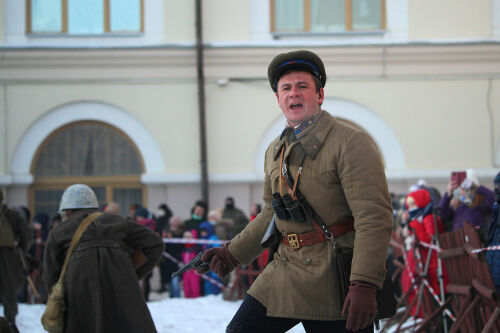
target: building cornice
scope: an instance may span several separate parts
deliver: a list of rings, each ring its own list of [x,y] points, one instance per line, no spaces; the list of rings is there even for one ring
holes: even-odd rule
[[[385,80],[418,78],[423,79],[500,77],[500,42],[485,41],[462,43],[415,43],[348,45],[292,45],[288,44],[252,45],[234,44],[208,45],[204,53],[205,75],[208,81],[223,78],[231,80],[266,80],[267,64],[279,52],[284,52],[301,48],[307,48],[319,54],[326,64],[328,80]],[[171,83],[196,82],[196,57],[195,48],[188,45],[171,46],[115,48],[22,48],[4,47],[0,48],[0,82],[4,83],[24,81],[35,82],[149,82],[153,83],[164,82]]]
[[[411,170],[386,170],[386,177],[389,182],[399,182],[404,181],[411,182],[415,182],[420,179],[434,182],[438,181],[443,182],[447,182],[452,171],[456,171],[458,169],[415,169]],[[141,183],[149,185],[163,185],[186,184],[199,184],[201,180],[200,175],[192,173],[181,174],[165,173],[146,173],[141,175]],[[261,171],[247,173],[236,173],[214,174],[209,174],[209,182],[213,184],[238,183],[252,183],[259,184],[263,182],[265,174]],[[33,175],[29,174],[0,174],[0,186],[19,185],[28,185],[33,183],[34,179]],[[498,172],[498,169],[492,168],[478,168],[474,170],[478,178],[488,180],[493,179]]]

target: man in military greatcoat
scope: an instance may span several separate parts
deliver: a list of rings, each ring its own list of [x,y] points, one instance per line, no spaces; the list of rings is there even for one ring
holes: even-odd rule
[[[67,309],[65,315],[64,332],[78,333],[141,332],[157,332],[138,282],[143,277],[152,270],[162,254],[163,248],[162,240],[150,229],[139,224],[128,221],[119,215],[104,213],[98,217],[87,227],[69,261],[64,279],[64,290]],[[98,204],[95,194],[87,185],[75,184],[66,189],[61,199],[60,210],[65,221],[50,233],[45,249],[43,278],[48,290],[58,281],[67,251],[72,238],[80,223],[89,215],[98,211]],[[144,258],[140,265],[133,265],[130,253],[138,250]]]
[[[17,301],[17,294],[24,285],[25,278],[23,265],[20,257],[25,254],[32,239],[32,234],[26,222],[15,212],[7,208],[3,201],[3,194],[0,189],[0,302],[3,306],[4,310],[4,315],[12,331],[18,332],[15,321],[15,318],[18,312]]]
[[[315,53],[308,51],[295,51],[277,55],[268,66],[269,82],[287,122],[285,129],[269,146],[265,155],[264,207],[261,213],[225,247],[209,249],[201,259],[210,263],[210,268],[223,277],[239,264],[248,264],[264,250],[261,241],[274,215],[277,231],[282,237],[273,258],[253,284],[239,309],[227,327],[227,332],[284,332],[301,322],[307,332],[373,332],[373,321],[376,315],[376,290],[381,288],[386,272],[385,265],[392,227],[392,209],[382,159],[374,142],[366,132],[352,127],[337,119],[321,108],[325,95],[326,74],[323,62]],[[352,251],[352,266],[345,288],[341,288],[341,275],[336,262],[337,255],[346,250]],[[348,292],[343,301],[341,290]]]

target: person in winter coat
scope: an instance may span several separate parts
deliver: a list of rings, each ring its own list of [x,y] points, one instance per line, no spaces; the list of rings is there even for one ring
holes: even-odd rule
[[[201,296],[201,284],[200,277],[194,270],[190,270],[182,274],[182,276],[184,295],[187,298],[195,298]],[[186,243],[182,253],[183,263],[186,264],[190,261],[196,256],[199,251],[199,246],[195,244]],[[194,229],[184,231],[183,239],[184,238],[189,240],[198,238],[198,232]]]
[[[23,288],[25,279],[24,270],[20,256],[25,254],[31,242],[32,234],[26,222],[15,212],[7,207],[3,202],[3,194],[0,189],[0,302],[3,306],[4,315],[10,327],[13,332],[18,332],[15,321],[15,318],[18,312],[17,299],[17,293]]]
[[[249,222],[249,221],[245,214],[239,209],[235,205],[234,199],[231,197],[227,197],[225,201],[225,205],[222,216],[223,219],[229,219],[233,221],[231,232],[233,237],[234,236],[243,230]]]
[[[166,273],[170,278],[168,285],[169,294],[170,298],[177,298],[181,297],[180,282],[181,277],[178,275],[172,279],[171,275],[179,269],[179,263],[183,263],[182,253],[185,246],[181,243],[169,243],[167,242],[165,246],[165,252],[173,258],[165,258],[166,269]],[[183,238],[183,236],[185,229],[183,222],[180,217],[176,216],[172,216],[170,220],[170,229],[167,234],[166,238],[170,238],[177,239]]]
[[[477,228],[486,228],[488,216],[491,214],[494,200],[494,193],[486,187],[480,185],[477,178],[472,170],[467,170],[467,176],[461,184],[457,184],[452,178],[450,180],[447,191],[443,196],[439,205],[441,218],[446,221],[451,219],[452,223],[452,231],[463,228],[463,224],[467,222]],[[456,207],[450,204],[453,197],[454,192],[459,189],[460,193],[459,200]]]
[[[52,217],[49,227],[49,233],[55,228],[61,224],[62,222],[62,218],[60,214],[58,213]]]
[[[167,237],[170,229],[169,223],[171,218],[173,214],[166,204],[161,204],[158,208],[158,210],[155,216],[156,226],[156,232],[162,239]],[[160,288],[159,293],[167,291],[167,285],[171,279],[169,272],[169,259],[162,257],[159,264],[160,276]]]
[[[496,246],[500,245],[500,171],[496,176],[494,180],[494,185],[495,201],[488,231],[488,239],[487,246]],[[486,254],[487,261],[490,268],[490,271],[497,289],[497,293],[500,294],[500,250],[495,250],[493,251],[487,251]]]
[[[219,240],[215,234],[215,230],[213,225],[210,222],[206,221],[201,223],[199,227],[200,231],[200,239],[209,240]],[[221,291],[221,287],[208,280],[203,280],[203,287],[204,295],[218,295]],[[220,284],[222,283],[222,279],[216,275],[213,271],[210,271],[205,274],[214,281]],[[211,248],[216,247],[221,245],[214,244],[216,245],[210,244],[203,244],[202,249],[205,251]]]
[[[262,270],[264,269],[267,264],[268,259],[269,255],[269,249],[267,249],[262,253],[260,254],[256,261],[254,261],[254,265],[253,269]],[[253,221],[262,210],[261,204],[253,203],[251,209],[250,222]]]
[[[262,206],[261,205],[257,203],[253,203],[251,207],[251,211],[249,221],[253,221],[262,210]]]
[[[210,211],[207,218],[210,223],[214,226],[214,230],[215,234],[219,240],[229,240],[230,238],[233,221],[230,219],[222,219],[222,208],[217,208]]]
[[[173,214],[169,207],[164,203],[158,207],[158,210],[155,217],[156,221],[156,232],[161,235],[164,231],[168,232],[170,228],[169,225],[170,219],[173,215]]]
[[[433,249],[431,254],[428,247],[418,245],[418,242],[423,242],[431,245],[433,236],[436,235],[436,227],[439,233],[445,232],[443,224],[439,216],[433,215],[433,207],[430,196],[427,190],[421,189],[408,194],[406,198],[406,205],[410,216],[408,226],[410,230],[410,236],[415,238],[417,246],[415,246],[408,252],[407,257],[406,269],[403,272],[401,281],[403,292],[407,292],[411,288],[411,292],[409,295],[408,304],[411,304],[417,293],[411,285],[410,271],[415,279],[419,276],[418,272],[422,272],[429,254],[431,255],[427,273],[427,279],[436,294],[440,294],[440,289],[438,279],[438,267],[437,254]],[[446,270],[443,263],[442,267],[444,283],[444,290],[446,293],[446,287],[449,281]],[[416,303],[411,314],[416,315]],[[422,317],[422,309],[420,308],[418,313],[418,317]],[[418,256],[420,256],[420,266],[418,263]],[[419,251],[418,255],[415,251]]]
[[[186,230],[196,230],[198,234],[199,232],[199,227],[200,223],[206,220],[206,209],[204,203],[200,201],[197,201],[191,211],[191,218],[189,219],[184,221],[184,225]]]
[[[151,230],[139,224],[128,221],[119,215],[104,213],[95,219],[84,232],[69,261],[64,279],[64,290],[67,309],[65,313],[64,332],[78,333],[143,332],[156,332],[155,326],[139,286],[138,281],[154,267],[163,251],[163,244],[160,238]],[[98,203],[94,193],[87,185],[76,184],[67,188],[61,197],[60,208],[64,222],[50,233],[46,246],[43,267],[43,279],[49,291],[59,278],[67,250],[75,232],[82,221],[89,215],[98,211]],[[141,251],[146,261],[135,269],[130,256],[131,251]]]
[[[134,216],[137,223],[146,227],[154,231],[156,228],[156,221],[150,217],[151,215],[149,211],[143,207],[139,207],[135,212]],[[149,301],[149,296],[151,289],[151,285],[150,281],[152,277],[152,272],[150,272],[142,279],[143,289],[143,294],[146,301]]]
[[[326,72],[322,61],[315,53],[301,50],[277,55],[268,66],[268,79],[288,124],[281,135],[271,142],[265,154],[263,200],[265,205],[261,213],[225,246],[207,250],[201,258],[204,262],[210,262],[209,269],[224,277],[240,263],[248,264],[264,251],[261,242],[275,213],[276,235],[283,236],[271,261],[251,286],[239,309],[227,327],[226,332],[284,332],[301,322],[307,332],[346,332],[350,331],[373,332],[373,322],[376,315],[376,291],[382,287],[386,272],[385,264],[393,225],[393,213],[382,160],[376,145],[367,133],[342,122],[320,108],[325,95]],[[341,300],[345,288],[339,289],[345,276],[340,274],[335,262],[339,249],[353,252],[350,280],[345,302]],[[314,219],[295,198],[298,193],[297,188],[317,214]],[[318,215],[326,227],[320,231],[315,228]],[[286,199],[291,209],[283,208]],[[204,272],[206,267],[198,270]]]
[[[48,236],[49,230],[49,216],[44,213],[36,213],[33,219],[33,238],[35,241],[32,247],[30,248],[29,253],[32,257],[40,261],[44,260],[43,259],[43,252],[46,240]]]

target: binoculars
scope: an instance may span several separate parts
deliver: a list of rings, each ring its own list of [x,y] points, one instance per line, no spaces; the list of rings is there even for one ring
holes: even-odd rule
[[[277,217],[282,220],[299,222],[299,223],[303,222],[307,220],[305,214],[304,210],[302,206],[299,201],[295,200],[288,194],[286,194],[281,197],[280,193],[277,192],[272,195],[272,201],[271,203],[274,211]]]

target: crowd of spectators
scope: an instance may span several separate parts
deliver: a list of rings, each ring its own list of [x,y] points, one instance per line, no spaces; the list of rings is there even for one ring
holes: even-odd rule
[[[417,273],[417,266],[426,260],[429,252],[427,247],[420,245],[433,243],[436,234],[461,229],[466,222],[476,228],[485,246],[500,244],[500,216],[498,206],[500,202],[500,172],[493,182],[494,191],[490,190],[488,184],[481,184],[473,171],[462,172],[463,178],[451,176],[446,190],[442,193],[422,180],[410,187],[407,194],[393,195],[393,202],[395,223],[394,236],[402,241],[407,251],[406,265],[411,269],[405,271],[402,275],[399,287],[403,293],[411,288],[412,282],[411,272]],[[198,253],[214,246],[223,246],[215,241],[228,241],[243,229],[262,209],[261,205],[256,203],[251,206],[249,219],[235,204],[234,198],[227,197],[222,208],[218,208],[208,211],[207,205],[202,201],[195,201],[189,213],[189,218],[184,221],[173,213],[166,203],[162,203],[155,213],[138,204],[132,204],[129,208],[128,219],[154,230],[165,242],[165,254],[158,264],[159,286],[155,292],[162,293],[168,292],[169,297],[197,297],[221,292],[221,285],[228,285],[228,280],[222,280],[213,273],[207,273],[203,279],[192,270],[172,278],[172,273],[191,260]],[[51,217],[44,213],[37,213],[32,219],[28,208],[15,206],[14,210],[26,221],[30,221],[34,242],[29,252],[32,266],[31,277],[41,297],[35,301],[45,302],[47,295],[40,278],[40,267],[36,264],[43,260],[44,243],[50,231],[62,222],[59,215]],[[444,266],[442,282],[437,275],[438,261],[435,252],[431,251],[427,275],[431,286],[439,293],[440,288],[439,281],[444,285],[444,291],[449,280]],[[487,257],[497,288],[500,293],[500,251],[487,252]],[[263,270],[268,260],[266,251],[252,264],[251,269]],[[152,273],[143,279],[142,284],[145,300],[150,298]],[[103,207],[103,211],[118,214],[121,208],[115,203],[111,202]],[[18,298],[22,302],[30,302],[27,283]],[[184,240],[200,240],[193,243],[185,243]],[[416,296],[413,292],[410,296],[410,301]]]
[[[489,184],[480,184],[474,170],[468,170],[464,172],[453,172],[446,189],[442,194],[435,188],[428,185],[423,179],[411,187],[406,195],[393,195],[393,202],[395,222],[393,237],[404,245],[406,252],[406,258],[399,258],[406,267],[402,274],[399,287],[401,293],[409,292],[409,305],[413,300],[417,293],[412,284],[418,275],[423,272],[432,288],[437,294],[446,293],[446,287],[449,281],[446,267],[438,262],[436,252],[429,248],[437,244],[435,235],[445,232],[450,232],[463,228],[466,223],[474,227],[477,231],[482,243],[485,247],[500,244],[500,224],[498,210],[498,206],[500,202],[500,172],[492,183],[494,191],[489,188]],[[494,280],[498,291],[500,292],[500,251],[487,251],[486,255],[492,276]],[[416,302],[411,314],[416,315]],[[442,275],[438,274],[440,268]]]

